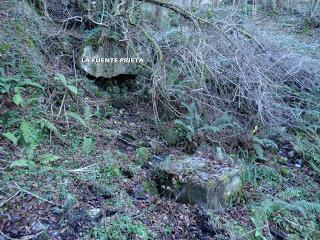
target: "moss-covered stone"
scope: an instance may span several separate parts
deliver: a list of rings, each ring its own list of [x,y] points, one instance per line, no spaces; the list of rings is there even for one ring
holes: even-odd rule
[[[157,187],[155,182],[151,180],[144,180],[146,181],[142,181],[142,186],[143,186],[145,190],[148,194],[153,196],[158,195],[158,192]]]
[[[282,167],[280,170],[282,176],[284,177],[288,177],[290,174],[290,169],[286,167]]]
[[[130,56],[127,51],[126,47],[121,45],[117,43],[113,43],[109,42],[107,46],[103,46],[98,43],[96,37],[91,39],[87,39],[80,51],[81,52],[79,62],[80,67],[87,73],[97,78],[101,77],[104,78],[110,78],[115,77],[121,75],[136,75],[139,70],[139,62],[130,63],[128,59],[135,58],[134,54]],[[136,58],[139,59],[133,61],[140,61],[140,58]]]
[[[151,155],[148,148],[144,147],[139,147],[141,148],[136,149],[135,156],[135,161],[140,165],[144,165],[149,159]]]
[[[176,145],[183,140],[183,135],[177,128],[173,128],[167,128],[164,132],[163,136],[166,143],[171,146],[175,146]]]
[[[209,159],[197,157],[185,157],[172,162],[169,166],[160,164],[157,168],[154,175],[158,186],[165,186],[164,189],[170,189],[170,192],[179,202],[186,203],[196,204],[210,209],[219,210],[223,209],[226,205],[236,197],[241,190],[242,186],[241,181],[241,170],[237,168],[233,168],[225,165],[216,165],[212,166]]]

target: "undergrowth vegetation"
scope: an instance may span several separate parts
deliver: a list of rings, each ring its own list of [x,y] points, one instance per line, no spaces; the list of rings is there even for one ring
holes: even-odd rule
[[[151,160],[173,162],[175,155],[196,154],[202,151],[227,164],[239,164],[243,169],[242,183],[244,189],[224,216],[209,211],[209,217],[202,217],[214,227],[216,236],[223,232],[225,239],[318,239],[320,235],[320,196],[319,192],[320,162],[320,88],[319,59],[301,59],[251,33],[242,22],[253,20],[249,8],[256,17],[261,9],[272,8],[272,14],[282,15],[287,6],[257,6],[244,1],[246,5],[232,6],[232,14],[227,14],[229,4],[207,10],[195,7],[183,8],[165,1],[124,1],[124,5],[100,1],[91,5],[84,1],[66,3],[58,1],[15,1],[1,2],[0,9],[0,178],[0,227],[0,234],[12,238],[44,235],[47,239],[54,239],[55,234],[66,234],[73,239],[159,239],[164,236],[169,238],[181,230],[180,225],[197,216],[197,228],[206,226],[194,212],[179,217],[175,226],[171,217],[177,217],[172,201],[164,202],[158,197],[139,199],[133,197],[138,184],[149,177],[145,170],[152,167]],[[127,50],[145,58],[145,63],[137,78],[129,83],[100,87],[79,68],[78,60],[82,44],[106,44],[123,42]],[[44,209],[41,218],[52,216],[43,229],[33,220],[16,220],[8,215],[23,211],[39,220],[34,215],[39,209]],[[319,2],[313,1],[307,13],[308,21],[316,21]],[[233,208],[243,208],[245,220],[228,215]],[[19,223],[33,226],[17,231]],[[173,216],[164,216],[165,205]],[[37,231],[31,233],[26,230],[36,226]],[[311,31],[314,25],[302,25]],[[148,216],[154,210],[162,213]],[[33,206],[28,196],[36,201]],[[192,227],[183,225],[189,232]],[[154,20],[155,12],[160,15]]]

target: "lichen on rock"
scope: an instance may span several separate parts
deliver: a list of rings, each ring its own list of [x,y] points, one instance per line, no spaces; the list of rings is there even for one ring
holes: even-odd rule
[[[108,44],[103,45],[96,42],[92,42],[93,40],[84,43],[84,45],[81,50],[79,62],[80,67],[88,74],[96,78],[110,78],[115,77],[121,75],[136,75],[143,58],[139,58],[133,54],[130,56],[125,46],[113,41],[114,42],[108,42]]]
[[[231,200],[241,191],[242,184],[241,183],[241,169],[224,165],[212,165],[209,159],[198,157],[190,157],[188,156],[174,162],[169,166],[159,165],[156,170],[155,178],[158,184],[158,188],[169,189],[176,200],[183,203],[196,204],[211,209],[219,211],[226,207]]]

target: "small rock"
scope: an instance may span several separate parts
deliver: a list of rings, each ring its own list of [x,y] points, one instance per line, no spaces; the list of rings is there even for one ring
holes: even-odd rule
[[[290,170],[288,168],[284,167],[283,166],[280,170],[282,176],[284,177],[288,177],[290,174]]]
[[[297,159],[295,163],[295,167],[300,168],[302,167],[302,160],[301,159]]]
[[[293,158],[295,153],[293,152],[295,151],[289,151],[288,154],[289,157],[292,158]]]
[[[101,209],[97,208],[93,208],[93,209],[87,211],[89,216],[93,219],[95,220],[102,216],[102,212]]]
[[[152,157],[152,161],[154,161],[161,162],[165,160],[160,156],[154,155],[153,155]]]
[[[61,235],[59,231],[53,230],[54,231],[49,231],[48,234],[50,238],[50,239],[61,240],[62,239]]]
[[[282,156],[278,158],[277,161],[278,162],[283,164],[287,163],[288,159],[289,158],[285,157]]]
[[[32,229],[33,233],[36,233],[44,230],[44,228],[45,230],[47,226],[41,223],[40,221],[37,221],[33,223],[31,227],[31,231]]]

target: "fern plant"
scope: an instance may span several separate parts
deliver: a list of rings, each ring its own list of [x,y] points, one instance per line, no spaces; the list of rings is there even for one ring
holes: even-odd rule
[[[54,133],[56,137],[62,141],[64,141],[64,138],[63,137],[58,130],[54,124],[48,120],[44,118],[41,118],[38,123],[40,124],[41,131],[42,130],[48,130],[53,133]]]
[[[17,105],[22,105],[24,101],[22,93],[26,88],[27,87],[32,87],[37,89],[44,90],[44,88],[41,84],[34,82],[33,81],[29,79],[23,79],[22,81],[20,76],[15,76],[11,77],[0,77],[0,93],[3,94],[8,94],[13,93],[12,98],[11,98],[13,103]]]
[[[1,134],[5,137],[15,145],[20,144],[23,148],[23,153],[24,157],[18,160],[14,161],[11,165],[13,167],[18,166],[23,167],[27,167],[34,166],[35,162],[34,160],[35,156],[34,152],[41,142],[44,136],[45,132],[44,130],[48,130],[56,135],[59,139],[63,141],[63,138],[56,127],[48,119],[43,118],[38,121],[33,121],[33,122],[25,120],[25,119],[21,121],[19,128],[17,132],[8,132]],[[49,162],[53,160],[48,160],[48,155],[46,159],[43,162]],[[40,163],[42,160],[40,158]]]
[[[308,161],[314,171],[319,175],[320,175],[320,138],[318,132],[320,128],[319,126],[315,125],[305,128],[302,132],[301,130],[297,131],[295,136],[293,140],[294,147],[297,151],[301,153],[304,159]]]
[[[256,136],[253,136],[251,139],[252,143],[252,147],[254,151],[255,155],[255,160],[259,160],[266,161],[265,154],[265,149],[274,149],[274,150],[278,149],[278,148],[277,144],[273,141],[269,139],[265,138],[260,138]]]
[[[65,88],[70,92],[73,94],[77,95],[78,93],[78,88],[67,81],[65,77],[61,74],[57,74],[54,78],[54,80],[56,80],[58,82],[62,83]]]
[[[194,140],[195,136],[203,134],[208,134],[210,135],[218,133],[224,129],[237,127],[239,126],[230,116],[226,115],[221,116],[221,117],[216,119],[213,123],[208,123],[203,120],[197,109],[196,105],[193,101],[190,105],[183,103],[183,106],[186,108],[187,112],[186,116],[183,119],[175,120],[175,125],[183,131],[190,142]]]
[[[219,118],[218,118],[211,124],[205,124],[204,127],[200,128],[200,130],[204,131],[210,134],[214,134],[220,132],[220,131],[229,127],[230,128],[239,127],[239,125],[229,116],[225,114]]]
[[[178,119],[174,121],[175,125],[184,133],[189,142],[192,142],[194,138],[202,123],[202,119],[198,113],[197,108],[194,102],[193,101],[190,105],[183,103],[181,104],[186,108],[187,112],[186,116],[182,119],[183,120]]]
[[[318,200],[313,202],[305,200],[301,189],[289,188],[279,193],[273,198],[267,199],[263,201],[252,209],[253,215],[251,219],[256,228],[255,237],[258,239],[266,239],[263,230],[264,227],[269,220],[278,224],[278,227],[282,228],[285,233],[295,232],[295,235],[303,236],[307,235],[312,236],[315,234],[320,234],[319,229],[307,229],[311,231],[307,232],[305,231],[308,230],[301,226],[307,222],[311,223],[316,221],[316,215],[320,213],[320,204]],[[297,223],[292,225],[292,222],[299,221],[299,219],[304,221],[301,225]],[[298,215],[300,215],[303,217],[298,218]],[[294,219],[294,221],[290,221],[289,219]],[[312,238],[303,238],[306,239],[314,239]]]
[[[93,139],[89,137],[84,137],[83,141],[82,150],[82,151],[85,156],[89,156],[90,152],[92,151],[93,145]]]

